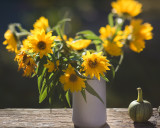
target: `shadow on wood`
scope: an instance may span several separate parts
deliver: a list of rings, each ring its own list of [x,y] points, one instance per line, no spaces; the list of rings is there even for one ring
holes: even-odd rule
[[[156,122],[155,124],[148,121],[143,123],[135,122],[134,123],[134,127],[137,128],[156,128]]]
[[[100,128],[110,128],[109,124],[107,122],[105,125]]]
[[[102,126],[100,128],[110,128],[110,127],[108,123],[106,123]],[[79,127],[74,125],[74,128],[82,128],[82,127]],[[87,128],[86,126],[85,128]],[[83,127],[84,128],[84,127]]]

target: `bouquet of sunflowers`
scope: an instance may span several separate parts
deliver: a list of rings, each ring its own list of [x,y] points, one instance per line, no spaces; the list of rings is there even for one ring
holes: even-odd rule
[[[69,38],[65,35],[64,31],[65,27],[65,23],[70,21],[71,19],[67,18],[60,21],[53,27],[49,25],[48,19],[42,16],[33,24],[33,29],[29,31],[25,29],[18,23],[14,23],[10,24],[8,29],[5,33],[4,36],[6,40],[3,43],[8,51],[16,53],[15,60],[18,64],[18,70],[22,69],[24,71],[23,76],[29,77],[33,77],[37,76],[38,83],[39,97],[39,104],[48,96],[50,102],[55,89],[59,94],[59,99],[66,99],[70,105],[70,99],[71,93],[77,91],[81,91],[84,98],[85,98],[85,91],[87,91],[93,95],[97,96],[101,101],[101,99],[96,92],[87,82],[88,78],[89,79],[97,78],[98,80],[103,79],[108,80],[108,75],[106,72],[111,69],[113,74],[116,72],[119,66],[122,61],[125,48],[129,48],[133,51],[138,53],[142,51],[145,47],[145,40],[149,40],[152,39],[152,31],[153,27],[149,23],[145,23],[140,19],[133,18],[142,12],[142,4],[134,0],[118,0],[111,3],[112,9],[111,13],[108,16],[108,24],[105,26],[100,28],[99,31],[100,35],[96,35],[93,31],[88,30],[77,32],[73,38]],[[119,61],[116,63],[114,61],[118,59]]]

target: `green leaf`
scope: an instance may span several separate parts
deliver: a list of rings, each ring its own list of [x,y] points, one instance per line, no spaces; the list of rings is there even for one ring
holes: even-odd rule
[[[71,19],[70,18],[67,18],[63,19],[57,23],[57,25],[52,28],[52,30],[56,30],[58,28],[66,22],[71,21]]]
[[[82,89],[81,92],[82,95],[86,103],[87,103],[86,96],[85,89]]]
[[[47,79],[45,75],[43,81],[40,91],[40,95],[43,93],[47,86],[47,83],[46,85],[47,81],[48,77]]]
[[[101,45],[102,43],[102,41],[100,40],[95,40],[92,42],[96,45]]]
[[[65,31],[65,28],[66,22],[63,22],[62,27],[61,28],[63,29],[61,29],[64,35]],[[69,14],[68,12],[65,12],[64,18],[62,19],[67,19],[67,18]],[[72,20],[68,18],[67,22],[68,21],[70,21]]]
[[[77,35],[82,34],[83,34],[95,35],[92,31],[88,30],[83,30],[85,31],[81,31],[77,33]]]
[[[101,40],[96,34],[89,30],[87,30],[79,32],[75,35],[80,36],[86,39],[95,40]]]
[[[96,50],[97,52],[101,52],[103,48],[103,44],[102,46],[103,41],[101,40],[95,40],[91,41],[95,44]]]
[[[53,74],[52,76],[53,73],[51,73],[51,74],[47,72],[46,76],[45,74],[45,79],[43,80],[43,84],[41,88],[41,91],[39,97],[39,103],[40,103],[46,98],[49,93],[50,89],[51,85],[50,87],[51,83],[49,83],[50,81],[50,79],[52,79]],[[49,81],[49,82],[48,83],[48,81]]]
[[[46,79],[44,80],[43,85],[41,90],[41,94],[44,90],[46,85],[47,86],[50,87],[48,86],[52,87],[49,85],[51,85],[54,79],[57,79],[53,77],[56,77],[52,74],[54,73],[50,74],[50,76]]]
[[[50,90],[51,84],[53,83],[51,83],[53,79],[53,73],[51,73],[51,74],[47,72],[47,73],[43,75],[43,81],[40,83],[42,84],[40,90],[39,99],[39,103],[41,103],[47,96]]]
[[[57,23],[57,25],[53,28],[51,29],[54,30],[55,30],[62,40],[62,43],[64,41],[63,37],[64,33],[64,30],[65,22],[70,21],[72,20],[70,18],[66,18],[64,19],[63,19]]]
[[[70,108],[71,108],[70,99],[69,91],[67,91],[65,95],[67,102]]]
[[[71,19],[69,18],[64,18],[66,19],[61,19],[63,20],[59,21],[57,25],[60,25],[66,22],[71,21]]]
[[[47,62],[47,57],[46,56],[42,56],[44,57],[39,61],[37,69],[37,74],[39,77],[42,73],[44,68],[44,64],[48,63]]]
[[[104,102],[96,91],[86,82],[86,88],[85,89],[91,94],[95,96],[104,104]]]
[[[39,95],[40,98],[39,99],[40,101],[38,102],[42,101],[41,102],[46,98],[48,94],[52,94],[49,92],[52,91],[53,88],[56,84],[59,79],[56,78],[59,78],[60,72],[58,69],[54,74],[52,73],[48,73],[47,71],[48,75],[47,73],[43,82],[43,84],[41,88],[40,97]],[[46,93],[47,90],[47,95]]]
[[[46,98],[48,94],[47,90],[47,86],[44,91],[42,91],[44,92],[39,95],[39,103],[40,103]]]
[[[109,80],[104,74],[104,76],[100,74],[101,77],[107,82],[109,82]]]
[[[35,74],[32,74],[31,78],[32,76],[32,78],[36,76],[36,73],[33,73]]]
[[[44,75],[46,71],[46,68],[44,68],[41,75],[38,77],[38,85],[39,95],[41,93],[41,89],[44,79]]]
[[[74,70],[76,73],[76,75],[83,79],[88,79],[88,80],[92,78],[89,78],[83,75],[77,70],[76,69]]]

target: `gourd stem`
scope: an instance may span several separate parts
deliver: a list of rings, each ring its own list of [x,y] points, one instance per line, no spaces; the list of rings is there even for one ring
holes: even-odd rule
[[[138,91],[138,95],[137,102],[143,102],[142,89],[141,88],[137,88]]]

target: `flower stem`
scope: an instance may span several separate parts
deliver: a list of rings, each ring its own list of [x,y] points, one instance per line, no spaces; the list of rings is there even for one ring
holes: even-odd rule
[[[137,88],[138,91],[138,95],[137,102],[143,102],[142,89],[141,88]]]
[[[124,58],[124,53],[122,51],[122,53],[119,60],[118,64],[115,69],[115,72],[117,72],[120,66],[121,65]]]
[[[20,33],[16,33],[16,34],[18,37],[27,36],[31,34],[30,32],[22,32]]]

